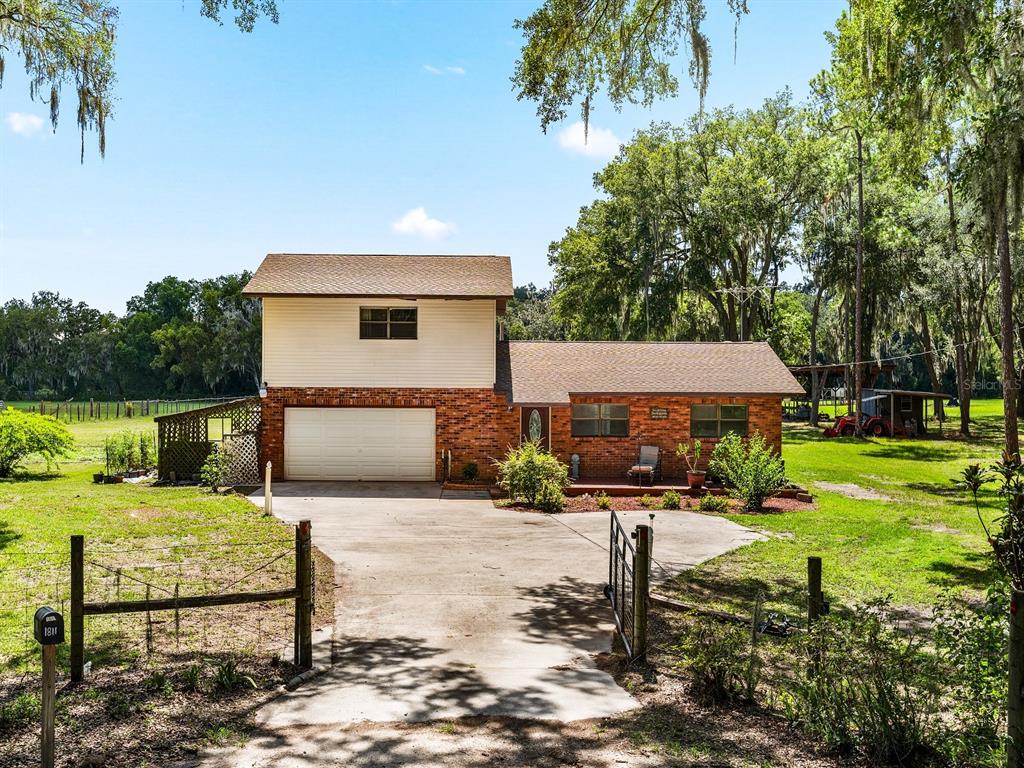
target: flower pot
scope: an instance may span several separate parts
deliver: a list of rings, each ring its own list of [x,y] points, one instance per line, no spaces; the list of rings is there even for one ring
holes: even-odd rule
[[[687,480],[690,488],[699,489],[703,487],[706,473],[702,471],[687,471]]]
[[[105,476],[103,472],[93,473],[93,482],[99,484],[104,482],[104,478]]]

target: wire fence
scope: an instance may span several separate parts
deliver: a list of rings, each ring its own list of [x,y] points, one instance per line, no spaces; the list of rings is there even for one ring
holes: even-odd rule
[[[289,529],[277,537],[217,543],[173,542],[145,539],[122,539],[115,541],[85,540],[84,587],[86,602],[105,602],[216,595],[236,591],[264,591],[292,587],[296,578],[296,543]],[[287,600],[221,608],[198,608],[86,617],[84,624],[85,661],[128,661],[146,656],[157,663],[163,658],[227,653],[280,655],[293,641],[294,610]],[[39,647],[32,635],[32,618],[37,607],[48,605],[69,618],[71,594],[71,547],[61,550],[5,551],[0,559],[0,674],[37,674]]]
[[[83,422],[147,416],[155,416],[185,412],[239,399],[242,395],[223,397],[208,397],[170,400],[164,399],[86,400],[76,400],[56,401],[50,400],[28,401],[7,401],[7,406],[18,410],[52,416],[67,422]]]

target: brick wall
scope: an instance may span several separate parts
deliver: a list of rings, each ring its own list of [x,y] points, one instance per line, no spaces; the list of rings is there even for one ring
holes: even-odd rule
[[[454,477],[458,477],[467,462],[477,462],[482,477],[494,478],[493,458],[502,456],[509,445],[519,440],[519,409],[509,409],[504,396],[489,389],[465,389],[295,388],[268,388],[267,396],[262,402],[261,435],[262,458],[273,462],[273,478],[284,478],[284,429],[285,407],[394,407],[401,408],[430,407],[436,410],[435,477],[440,480],[442,476],[441,451],[451,449]]]
[[[637,461],[639,445],[657,445],[661,450],[663,476],[672,479],[684,479],[686,468],[685,461],[674,454],[677,444],[690,438],[690,406],[695,403],[747,404],[748,408],[748,433],[761,432],[777,450],[781,450],[781,397],[742,397],[698,398],[678,396],[573,396],[572,403],[616,403],[629,405],[629,437],[572,437],[571,432],[571,407],[551,408],[551,439],[553,451],[567,464],[573,453],[579,454],[581,461],[581,476],[586,477],[624,478],[626,470]],[[702,465],[706,466],[717,440],[712,438],[702,438]],[[650,419],[651,407],[668,409],[668,419]]]

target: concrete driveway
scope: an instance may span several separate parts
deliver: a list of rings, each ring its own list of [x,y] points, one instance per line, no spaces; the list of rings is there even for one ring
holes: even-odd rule
[[[314,543],[336,562],[337,593],[332,665],[326,673],[264,708],[259,719],[267,729],[373,721],[417,721],[485,715],[565,721],[606,716],[635,706],[632,698],[595,665],[591,655],[610,650],[613,632],[610,610],[601,592],[607,577],[609,512],[549,515],[495,509],[485,493],[442,491],[433,483],[304,483],[274,484],[274,514],[289,522],[311,519]],[[757,539],[758,535],[727,520],[678,511],[661,511],[655,517],[655,580]],[[648,520],[646,512],[620,514],[627,528]]]

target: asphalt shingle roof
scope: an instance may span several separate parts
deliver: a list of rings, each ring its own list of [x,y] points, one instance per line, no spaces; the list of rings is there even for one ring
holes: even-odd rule
[[[514,342],[507,342],[507,351],[499,348],[496,387],[517,404],[568,404],[570,394],[675,394],[698,395],[804,395],[804,390],[766,342]]]
[[[507,298],[513,295],[510,259],[503,256],[395,255],[343,254],[268,254],[242,292],[251,296],[280,295],[443,297]]]

